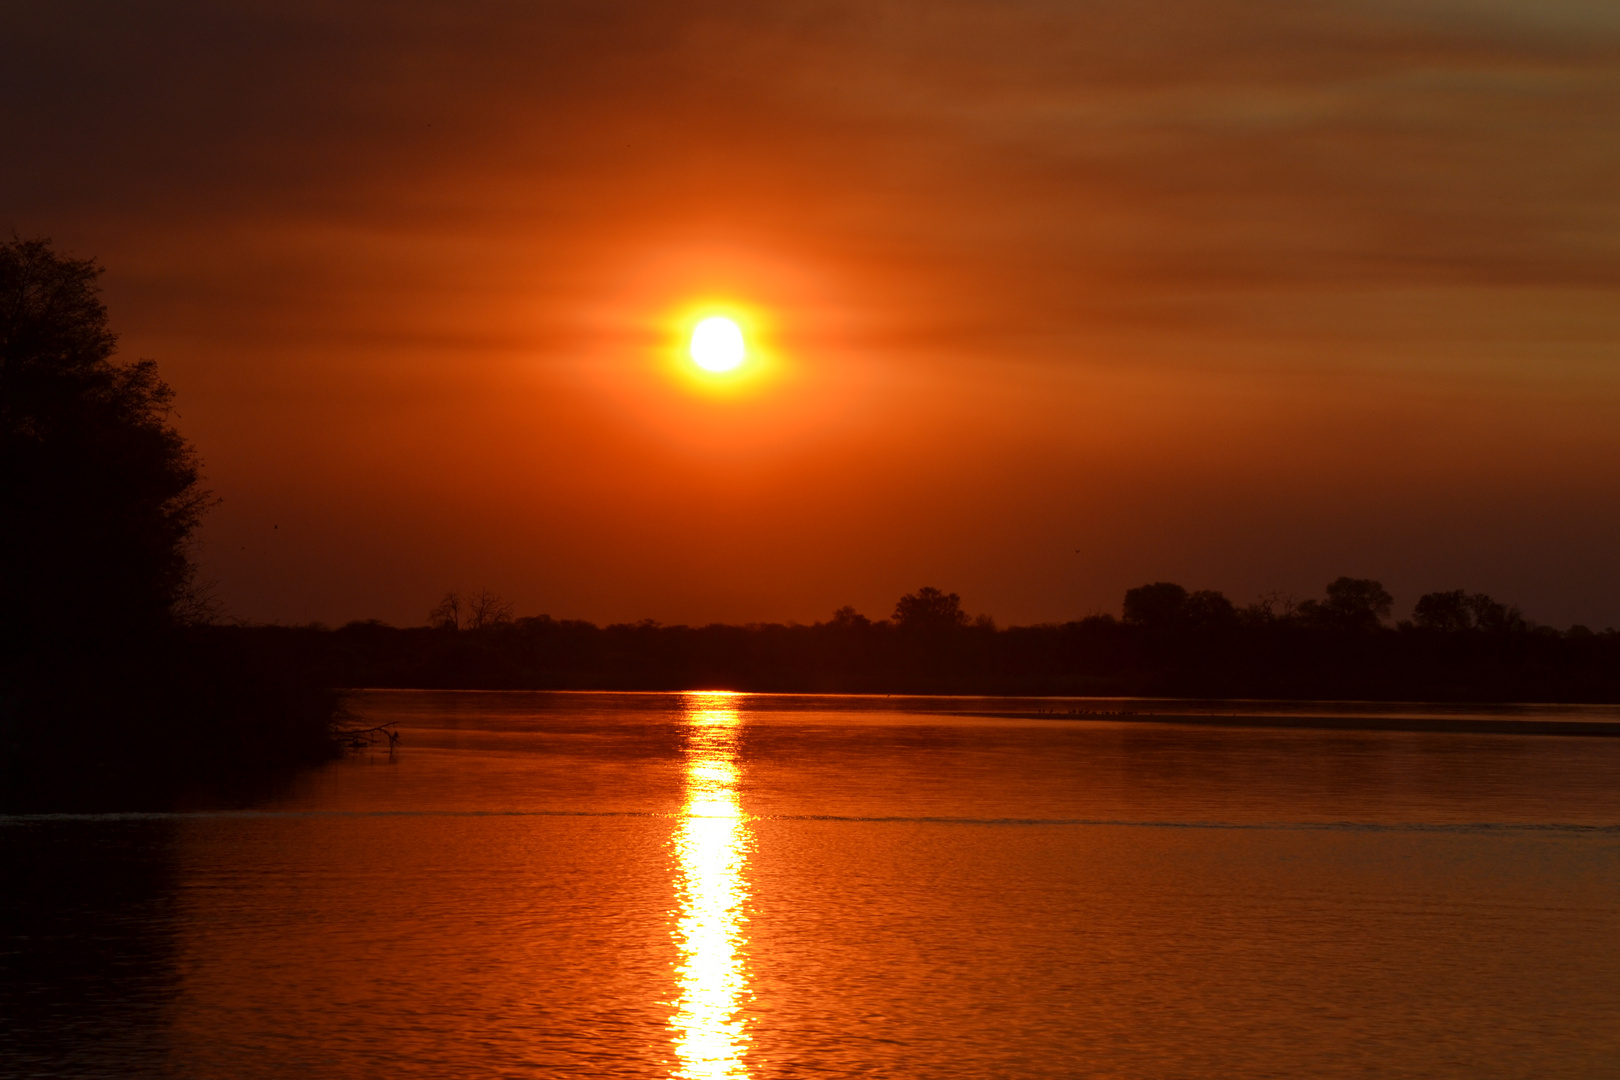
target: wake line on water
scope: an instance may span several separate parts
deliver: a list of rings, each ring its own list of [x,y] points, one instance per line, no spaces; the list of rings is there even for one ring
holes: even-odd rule
[[[691,820],[696,819],[738,819],[753,822],[815,822],[1000,827],[1105,827],[1151,829],[1484,834],[1521,832],[1575,834],[1620,835],[1620,824],[1599,825],[1564,823],[1504,822],[1448,823],[1398,822],[1238,822],[1108,819],[981,818],[942,816],[876,816],[789,814],[694,815],[681,813],[638,811],[499,810],[402,810],[358,811],[321,810],[243,811],[144,811],[85,813],[0,814],[0,826],[55,822],[106,822],[184,820],[258,820],[332,818],[574,818]]]

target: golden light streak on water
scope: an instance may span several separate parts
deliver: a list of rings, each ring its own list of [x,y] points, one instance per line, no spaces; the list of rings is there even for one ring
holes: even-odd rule
[[[751,835],[736,795],[738,710],[734,707],[735,695],[720,693],[686,694],[686,800],[674,842],[679,865],[676,887],[679,915],[674,935],[682,957],[676,971],[680,995],[671,1023],[678,1066],[675,1076],[692,1080],[732,1080],[750,1075],[744,1061],[748,1039],[741,1010],[748,996],[744,905],[748,897],[745,873]]]

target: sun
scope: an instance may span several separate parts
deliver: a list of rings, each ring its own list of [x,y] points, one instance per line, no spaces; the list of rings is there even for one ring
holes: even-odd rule
[[[734,320],[723,316],[713,316],[700,321],[693,329],[689,349],[692,360],[704,370],[715,373],[729,372],[739,367],[747,356],[747,350],[742,330]]]

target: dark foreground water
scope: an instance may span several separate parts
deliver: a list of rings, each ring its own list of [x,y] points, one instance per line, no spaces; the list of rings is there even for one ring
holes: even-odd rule
[[[1219,728],[1097,720],[974,718],[1008,703],[735,696],[374,692],[358,699],[364,716],[400,723],[402,747],[335,763],[246,812],[0,818],[0,1074],[9,1077],[1193,1077],[1620,1077],[1620,738]]]

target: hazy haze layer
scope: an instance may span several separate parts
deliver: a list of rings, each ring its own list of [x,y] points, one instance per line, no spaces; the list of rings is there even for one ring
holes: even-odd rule
[[[1339,573],[1382,579],[1403,611],[1427,589],[1483,589],[1555,624],[1620,624],[1620,14],[1603,3],[1198,3],[526,4],[76,3],[11,3],[0,95],[0,226],[100,259],[126,354],[159,359],[222,502],[206,528],[206,562],[232,612],[252,619],[419,622],[443,590],[492,587],[530,611],[603,620],[816,620],[844,602],[884,616],[899,593],[933,582],[1006,622],[1049,621],[1116,607],[1124,588],[1160,578],[1246,598],[1272,588],[1310,595]],[[774,366],[743,394],[707,394],[672,372],[669,320],[686,303],[718,296],[762,312]]]

